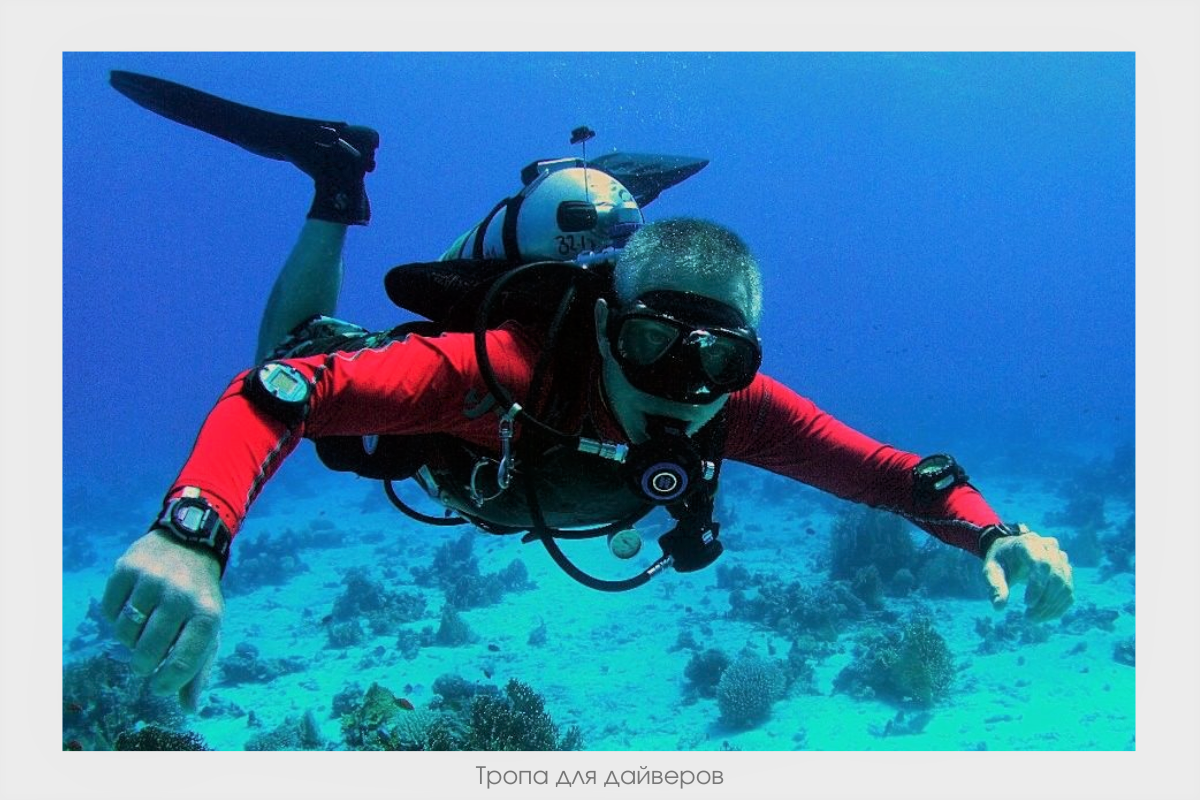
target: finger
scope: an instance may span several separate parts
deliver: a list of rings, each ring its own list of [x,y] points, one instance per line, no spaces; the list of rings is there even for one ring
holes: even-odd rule
[[[195,615],[188,620],[162,665],[151,679],[151,690],[160,695],[170,694],[178,691],[197,675],[205,665],[216,637],[219,622],[217,616]]]
[[[209,652],[196,676],[189,681],[179,692],[181,706],[187,711],[193,713],[197,711],[200,693],[207,683],[216,659],[218,648],[219,637],[215,637],[210,647]]]
[[[1070,584],[1063,582],[1057,582],[1054,587],[1054,591],[1053,596],[1048,603],[1046,614],[1046,619],[1053,619],[1061,617],[1073,603],[1073,589]]]
[[[112,574],[107,582],[103,596],[100,603],[100,609],[105,618],[110,622],[116,622],[119,614],[133,590],[135,582],[135,572],[118,568]]]
[[[991,588],[993,607],[997,610],[1003,609],[1007,603],[1009,595],[1009,589],[1003,569],[997,560],[992,559],[984,563],[984,576]]]
[[[1038,618],[1043,612],[1043,599],[1046,593],[1047,581],[1043,570],[1035,568],[1028,580],[1024,597],[1026,617]]]
[[[160,604],[149,618],[136,642],[130,664],[135,673],[142,675],[148,675],[156,670],[162,663],[183,629],[185,618],[183,613],[165,604]]]
[[[117,640],[134,650],[148,621],[155,611],[157,605],[160,590],[148,581],[139,581],[117,615],[114,625],[114,629]]]

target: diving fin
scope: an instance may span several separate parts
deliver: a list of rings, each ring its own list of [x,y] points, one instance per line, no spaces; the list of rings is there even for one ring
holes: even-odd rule
[[[710,160],[681,156],[661,155],[617,152],[606,154],[591,160],[590,164],[614,177],[630,191],[639,205],[643,207],[658,197],[661,192],[678,184],[700,171],[708,164]]]
[[[364,174],[374,170],[379,137],[374,129],[337,122],[291,116],[250,107],[173,82],[142,74],[115,70],[110,73],[110,83],[118,91],[139,105],[166,118],[221,138],[260,156],[293,163],[315,180],[316,194],[309,217],[344,224],[366,224],[370,217],[370,209],[364,186]]]

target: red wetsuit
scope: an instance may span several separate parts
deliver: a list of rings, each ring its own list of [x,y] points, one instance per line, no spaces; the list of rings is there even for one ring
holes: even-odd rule
[[[235,534],[262,485],[303,438],[343,435],[447,433],[493,455],[498,451],[497,415],[477,411],[487,391],[476,361],[472,334],[453,333],[433,338],[412,336],[380,348],[284,360],[311,380],[313,389],[306,419],[293,429],[267,414],[242,393],[244,373],[231,384],[210,413],[169,496],[177,496],[185,486],[198,487]],[[749,387],[732,395],[727,402],[727,430],[724,457],[767,469],[852,501],[900,513],[942,541],[979,555],[979,536],[984,528],[1001,520],[972,486],[963,483],[944,494],[936,507],[918,512],[913,503],[912,469],[920,457],[880,443],[844,425],[780,383],[760,373]],[[515,324],[488,332],[488,352],[499,381],[519,400],[529,386],[542,344],[538,336]],[[586,416],[605,441],[627,441],[601,400],[580,404],[579,417]],[[609,523],[621,515],[591,505],[573,525]],[[592,379],[579,395],[599,398],[598,380]]]

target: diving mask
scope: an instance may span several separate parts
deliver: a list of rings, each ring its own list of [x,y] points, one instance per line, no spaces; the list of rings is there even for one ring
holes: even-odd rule
[[[744,388],[752,382],[761,364],[762,353],[760,340],[741,314],[732,306],[704,296],[688,292],[657,290],[642,295],[627,308],[614,313],[609,318],[607,334],[613,355],[629,383],[637,390],[672,401],[693,404],[708,404],[727,394]]]

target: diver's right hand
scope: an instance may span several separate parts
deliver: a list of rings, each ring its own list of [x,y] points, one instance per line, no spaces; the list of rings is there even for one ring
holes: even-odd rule
[[[186,547],[154,529],[133,543],[117,561],[106,587],[101,606],[104,616],[114,623],[116,638],[133,651],[131,666],[137,674],[152,675],[150,687],[156,694],[165,695],[178,691],[182,705],[190,711],[195,711],[199,693],[207,679],[217,652],[219,629],[224,610],[224,601],[220,586],[220,567],[214,555]]]

